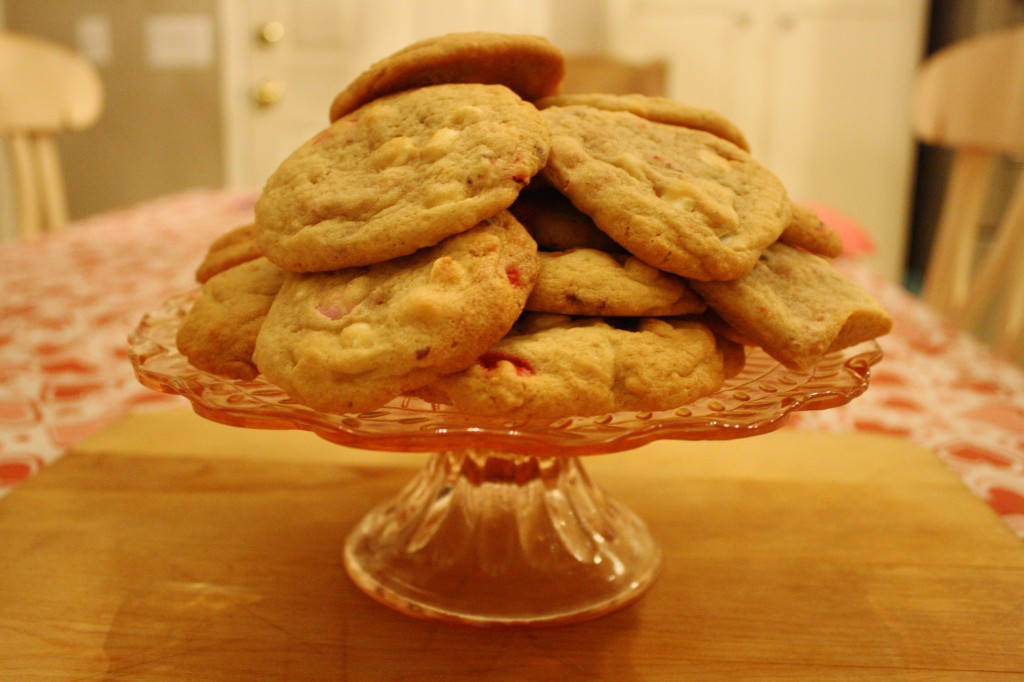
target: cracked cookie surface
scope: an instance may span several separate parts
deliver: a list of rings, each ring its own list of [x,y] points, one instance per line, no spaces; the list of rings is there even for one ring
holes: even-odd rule
[[[772,357],[788,367],[804,370],[814,366],[824,355],[888,333],[892,324],[892,318],[872,296],[845,276],[823,257],[792,247],[780,242],[767,249],[749,274],[731,282],[691,282],[693,286],[719,316],[736,330],[747,343],[759,345]]]
[[[270,177],[255,207],[256,236],[265,255],[283,268],[298,272],[325,271],[365,265],[409,254],[472,227],[511,205],[521,190],[544,165],[549,153],[549,132],[537,109],[501,85],[455,84],[420,88],[377,99],[338,121],[293,152]]]
[[[696,107],[663,97],[635,94],[582,93],[556,95],[544,98],[536,102],[537,106],[542,109],[554,106],[584,105],[608,111],[627,111],[647,120],[706,131],[731,142],[745,151],[750,151],[750,146],[743,132],[728,118],[714,110]]]
[[[663,410],[683,405],[717,390],[724,380],[725,362],[714,334],[701,323],[679,318],[641,318],[633,328],[618,328],[599,318],[572,318],[557,315],[527,314],[518,322],[515,329],[478,358],[468,369],[437,379],[416,394],[430,401],[450,404],[466,414],[552,419],[567,416],[588,416],[628,410]]]
[[[401,258],[368,266],[323,273],[289,273],[257,339],[255,361],[263,375],[301,402],[317,409],[333,412],[365,411],[381,406],[401,393],[468,365],[509,330],[520,313],[537,275],[536,245],[523,227],[506,211],[472,229],[449,238],[435,246]]]
[[[835,258],[842,254],[843,246],[841,237],[835,230],[821,219],[813,209],[801,204],[793,204],[790,222],[780,236],[782,242],[828,258]]]
[[[707,306],[680,277],[660,271],[627,254],[605,252],[593,249],[575,249],[562,252],[540,252],[540,274],[526,305],[526,309],[531,311],[579,316],[619,316],[640,317],[673,316],[701,313]]]
[[[750,271],[763,250],[776,241],[790,219],[791,203],[780,180],[737,146],[710,133],[646,120],[628,112],[605,111],[586,106],[550,107],[542,111],[552,129],[552,150],[543,176],[618,243],[652,266],[695,280],[732,280]]]
[[[258,257],[222,271],[212,276],[204,283],[201,293],[182,321],[177,334],[176,345],[194,366],[212,373],[237,379],[253,379],[258,373],[253,358],[256,339],[264,320],[287,273],[263,257]]]

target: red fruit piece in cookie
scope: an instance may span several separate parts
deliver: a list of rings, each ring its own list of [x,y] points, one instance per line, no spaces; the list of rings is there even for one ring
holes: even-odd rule
[[[501,85],[449,84],[411,90],[377,99],[338,121],[291,154],[269,178],[255,208],[256,235],[266,256],[283,268],[297,272],[320,272],[367,265],[407,255],[469,229],[512,205],[521,190],[546,163],[550,141],[548,129],[535,107]]]
[[[524,228],[506,211],[476,227],[406,257],[368,266],[325,273],[289,273],[257,339],[255,358],[261,372],[298,401],[319,410],[334,412],[366,411],[380,406],[397,396],[471,364],[509,330],[521,312],[538,272],[536,245]]]
[[[567,416],[585,416],[625,410],[660,410],[678,407],[717,390],[725,379],[725,358],[716,336],[703,324],[682,318],[643,318],[632,328],[617,328],[598,318],[570,318],[566,316],[526,313],[513,330],[465,370],[440,378],[416,392],[422,399],[449,404],[467,414],[521,418],[554,419]]]

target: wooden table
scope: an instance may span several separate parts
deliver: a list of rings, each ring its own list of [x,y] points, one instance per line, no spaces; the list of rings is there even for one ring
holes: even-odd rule
[[[638,604],[593,622],[534,631],[478,630],[415,620],[393,612],[364,596],[346,578],[340,560],[345,534],[363,513],[404,484],[423,460],[424,455],[357,451],[332,445],[306,433],[253,431],[207,423],[184,409],[132,416],[93,437],[0,501],[0,680],[155,680],[553,680],[812,679],[1003,680],[1024,675],[1024,544],[929,451],[889,436],[820,434],[786,430],[758,438],[721,443],[659,442],[632,452],[590,458],[584,462],[593,479],[646,520],[665,550],[665,570],[651,591]]]

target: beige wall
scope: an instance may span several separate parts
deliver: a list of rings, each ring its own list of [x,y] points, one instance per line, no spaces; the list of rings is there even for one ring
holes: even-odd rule
[[[87,131],[63,134],[60,141],[72,218],[78,218],[187,187],[220,185],[223,175],[218,65],[214,48],[214,61],[199,68],[158,68],[146,60],[146,21],[155,15],[204,15],[216,26],[216,0],[5,0],[3,16],[9,29],[44,36],[76,47],[76,28],[82,17],[106,18],[110,25],[111,49],[109,63],[99,65],[106,89],[106,105],[99,123]]]
[[[605,24],[606,10],[606,0],[554,0],[551,4],[551,24],[550,37],[553,43],[568,55],[591,54],[603,52],[608,43],[607,28]]]
[[[221,125],[227,113],[223,106],[221,50],[226,49],[222,27],[215,25],[227,0],[0,0],[0,9],[10,28],[52,39],[79,48],[78,30],[82,21],[100,18],[109,23],[111,39],[111,62],[97,64],[106,85],[106,109],[98,124],[87,131],[65,134],[60,141],[67,179],[71,218],[78,218],[187,187],[218,185],[227,182],[229,162],[225,155],[230,139]],[[154,16],[206,14],[216,27],[214,59],[206,68],[165,69],[153,67],[147,60],[146,25]],[[604,42],[601,7],[605,0],[558,0],[552,9],[559,25],[557,42],[573,53],[598,51]],[[249,45],[248,26],[235,26],[232,41]],[[248,99],[232,102],[235,107],[252,106]],[[0,158],[0,183],[4,182],[3,164]],[[254,74],[244,73],[245,81]]]
[[[11,177],[4,146],[0,142],[0,244],[14,236],[14,223],[15,219],[13,205],[14,200]],[[4,3],[0,1],[0,29],[6,28]]]

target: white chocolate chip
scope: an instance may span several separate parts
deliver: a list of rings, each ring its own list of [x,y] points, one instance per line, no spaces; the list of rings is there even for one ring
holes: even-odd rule
[[[443,157],[449,153],[459,136],[459,132],[451,128],[442,128],[434,133],[420,151],[420,158],[427,162],[433,162]]]
[[[453,181],[452,182],[431,184],[425,191],[424,200],[424,207],[431,208],[462,199],[465,197],[465,189],[463,183]]]
[[[688,183],[677,183],[667,187],[661,194],[661,199],[672,206],[682,211],[689,212],[694,210],[696,206],[695,191],[697,189]]]
[[[371,325],[365,322],[357,322],[345,327],[340,334],[340,340],[342,344],[351,348],[368,348],[372,346],[374,342],[374,334]]]
[[[462,127],[484,119],[484,113],[479,107],[467,105],[456,108],[452,111],[449,119],[452,124]]]
[[[637,180],[643,181],[647,181],[647,175],[645,171],[645,164],[639,156],[631,153],[622,153],[612,161],[613,165],[621,169]]]
[[[442,256],[435,260],[431,267],[429,279],[432,283],[452,285],[453,284],[458,284],[464,280],[466,273],[465,267],[448,256]]]
[[[698,158],[706,164],[712,167],[721,173],[728,173],[730,170],[730,164],[726,159],[719,155],[708,149],[701,149],[698,153]]]
[[[370,157],[370,163],[375,169],[380,170],[390,167],[407,164],[416,152],[415,144],[409,137],[400,136],[392,139],[377,148]]]

